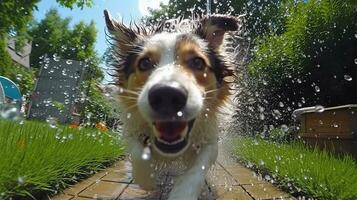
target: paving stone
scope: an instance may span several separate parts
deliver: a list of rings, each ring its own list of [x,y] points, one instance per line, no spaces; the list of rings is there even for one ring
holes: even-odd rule
[[[114,164],[105,170],[109,171],[113,171],[116,172],[123,171],[130,172],[132,171],[132,167],[130,162],[128,161],[119,161],[115,163]]]
[[[113,171],[108,171],[110,172],[101,179],[101,180],[108,181],[117,182],[126,183],[130,183],[132,181],[132,177],[131,173],[126,171],[120,170],[111,170]]]
[[[64,189],[64,193],[70,195],[75,196],[91,185],[97,181],[98,181],[108,173],[109,172],[103,171],[102,171],[95,174],[89,178],[79,182],[79,183],[76,184],[65,190]]]
[[[246,191],[245,192],[241,186],[232,186],[228,187],[222,186],[218,186],[213,188],[214,192],[215,191],[216,198],[219,200],[253,200],[253,199]]]
[[[254,184],[252,185],[244,185],[242,186],[253,198],[258,199],[264,200],[267,199],[274,199],[283,198],[283,199],[292,197],[290,195],[282,191],[276,187],[271,184]]]
[[[127,184],[121,183],[110,182],[104,181],[99,181],[87,188],[78,195],[80,197],[94,198],[103,199],[115,199],[119,197],[119,196],[127,186]]]
[[[237,181],[229,174],[224,170],[223,169],[220,169],[218,170],[209,171],[208,175],[207,173],[207,181],[211,184],[209,185],[216,186],[227,186],[238,185]]]
[[[247,185],[256,184],[261,184],[268,183],[261,178],[263,177],[261,177],[254,172],[249,169],[241,167],[234,167],[230,166],[230,167],[225,168],[233,177],[238,183],[238,184],[242,185],[249,184]]]
[[[136,184],[130,184],[124,191],[121,195],[120,194],[119,200],[133,200],[131,199],[140,200],[149,199],[150,197],[149,198],[150,193],[143,190]]]
[[[70,200],[90,200],[94,198],[91,198],[79,197],[75,197],[72,199]]]
[[[281,199],[297,200],[288,194],[281,191],[271,184],[263,180],[252,171],[244,167],[238,163],[227,163],[223,165],[218,162],[214,165],[213,165],[207,176],[205,187],[202,191],[200,198],[200,200],[211,200],[215,199],[224,200],[232,200],[275,199]],[[150,193],[143,190],[136,184],[132,184],[131,165],[129,161],[119,161],[104,171],[98,173],[87,179],[78,183],[72,187],[64,191],[64,193],[53,198],[55,200],[86,200],[96,198],[100,199],[143,200],[153,200],[163,196],[163,192],[159,192],[155,197],[154,193]]]
[[[52,198],[48,198],[51,200],[69,200],[73,199],[73,196],[62,193],[63,194],[60,194]]]

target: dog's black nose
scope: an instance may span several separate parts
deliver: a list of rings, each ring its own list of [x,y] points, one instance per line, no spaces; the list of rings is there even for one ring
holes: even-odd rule
[[[149,98],[149,103],[152,109],[156,112],[161,115],[165,115],[170,116],[175,115],[182,109],[183,109],[186,104],[188,95],[187,90],[178,84],[176,83],[172,83],[174,84],[157,84],[152,87],[149,91],[148,100]]]

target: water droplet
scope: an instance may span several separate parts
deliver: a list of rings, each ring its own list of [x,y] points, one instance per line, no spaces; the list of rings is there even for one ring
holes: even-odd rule
[[[21,114],[19,109],[15,106],[10,104],[9,105],[5,104],[6,105],[1,105],[0,110],[0,118],[2,118],[10,120],[19,120],[21,118]]]
[[[275,109],[274,109],[272,114],[276,120],[277,119],[278,119],[282,117],[282,115],[280,111]]]
[[[317,86],[314,87],[314,88],[316,92],[320,92],[320,88]]]
[[[128,118],[126,119],[130,119],[131,117],[131,113],[127,113],[126,117]]]
[[[66,69],[63,69],[62,71],[62,75],[64,76],[68,76],[67,75]]]
[[[56,128],[57,126],[57,122],[56,118],[52,117],[48,117],[46,120],[46,121],[49,125],[51,128]]]
[[[357,58],[355,58],[354,61],[355,64],[357,64]]]
[[[182,111],[178,111],[177,114],[178,117],[182,117],[183,116],[183,112]]]
[[[23,76],[22,74],[17,74],[16,76],[16,80],[17,80],[21,81]]]
[[[287,125],[284,124],[282,125],[281,126],[282,131],[287,132],[288,132],[289,129]]]
[[[265,120],[265,116],[262,112],[259,116],[260,120]]]
[[[205,170],[205,166],[203,164],[201,167],[202,170]]]
[[[302,83],[301,79],[297,79],[297,81],[300,85]]]
[[[66,64],[70,65],[74,62],[72,60],[68,59],[66,62]]]
[[[271,177],[269,175],[265,175],[264,178],[264,179],[269,181],[270,179],[271,181]]]
[[[316,67],[319,68],[322,66],[319,64],[317,64]]]
[[[207,77],[207,73],[204,73],[203,76],[205,79]]]
[[[53,54],[53,60],[57,62],[60,60],[59,56],[57,54]]]
[[[147,145],[143,150],[142,156],[141,156],[143,160],[149,160],[151,157],[151,151],[149,147]]]
[[[68,105],[70,102],[70,100],[69,99],[65,99],[64,102],[64,104]]]
[[[24,177],[20,176],[17,178],[18,185],[19,184],[21,185],[25,183],[25,181]]]
[[[283,102],[279,102],[279,107],[284,107],[284,103]]]
[[[344,75],[344,79],[347,81],[352,81],[352,77],[349,75]]]
[[[259,164],[263,166],[264,164],[265,166],[265,162],[262,160],[260,160]]]

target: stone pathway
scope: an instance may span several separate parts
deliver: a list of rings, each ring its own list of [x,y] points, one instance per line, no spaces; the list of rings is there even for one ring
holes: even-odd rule
[[[210,171],[207,178],[205,187],[203,191],[200,199],[209,200],[213,199],[226,200],[252,200],[295,199],[288,194],[282,191],[270,183],[263,180],[252,171],[235,162],[228,162],[217,161]],[[100,199],[138,200],[156,199],[160,199],[160,197],[153,197],[153,195],[140,189],[137,185],[132,182],[131,171],[131,164],[127,161],[118,161],[112,166],[103,171],[100,172],[87,179],[82,181],[67,189],[57,196],[53,197],[52,200],[77,200]]]

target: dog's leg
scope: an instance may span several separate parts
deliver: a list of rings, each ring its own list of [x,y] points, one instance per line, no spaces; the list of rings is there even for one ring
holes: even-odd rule
[[[129,145],[129,152],[131,156],[132,163],[132,167],[133,167],[132,171],[134,182],[135,183],[139,184],[140,187],[145,190],[154,190],[156,186],[155,179],[155,175],[154,170],[151,166],[152,162],[152,159],[148,159],[146,160],[142,158],[143,151],[144,149],[143,145],[139,142],[135,140],[130,140]]]
[[[206,173],[217,158],[218,152],[218,146],[217,142],[213,142],[215,143],[207,144],[202,148],[191,168],[184,174],[178,178],[169,196],[169,200],[196,200],[200,194],[202,186],[203,186]]]

